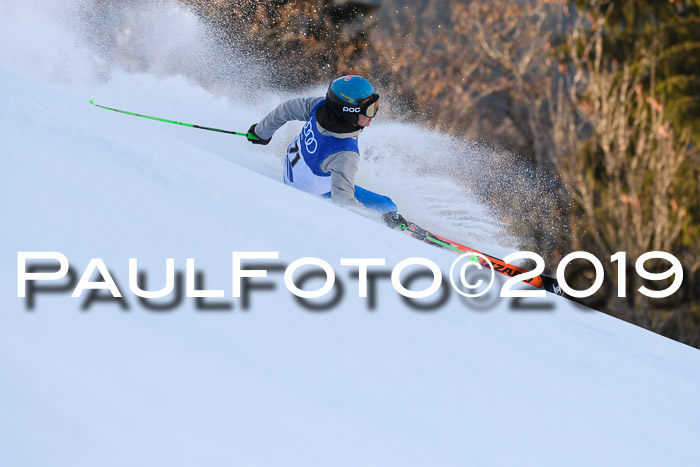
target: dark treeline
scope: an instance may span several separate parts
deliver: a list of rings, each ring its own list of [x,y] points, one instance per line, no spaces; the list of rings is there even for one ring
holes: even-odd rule
[[[476,188],[510,224],[509,229],[522,237],[521,247],[543,254],[551,272],[566,253],[583,249],[596,255],[606,267],[605,289],[584,302],[598,309],[696,347],[700,347],[700,140],[700,0],[634,0],[575,2],[552,0],[382,0],[258,0],[226,1],[180,0],[221,32],[233,46],[275,69],[276,84],[289,91],[325,82],[338,75],[352,72],[369,77],[403,119],[510,149],[498,152],[504,163],[527,162],[533,169],[532,183],[547,190],[498,183]],[[634,262],[642,253],[657,250],[673,253],[686,268],[683,288],[667,299],[649,299],[635,291],[642,283],[634,271]],[[630,285],[627,299],[616,299],[618,270],[609,258],[618,251],[627,251]],[[593,276],[586,268],[568,282],[579,290],[589,287]],[[646,268],[660,272],[669,268],[666,261],[648,262]],[[672,278],[660,284],[647,283],[649,289],[668,287]]]

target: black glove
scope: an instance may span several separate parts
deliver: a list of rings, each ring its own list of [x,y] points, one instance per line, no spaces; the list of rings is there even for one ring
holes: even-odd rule
[[[257,125],[257,123],[252,125],[248,131],[247,137],[248,141],[249,141],[254,144],[267,145],[271,140],[271,138],[265,139],[260,138],[255,132],[255,128]]]
[[[382,215],[384,221],[388,227],[393,228],[399,228],[402,224],[407,225],[408,223],[404,217],[396,212],[387,212]]]

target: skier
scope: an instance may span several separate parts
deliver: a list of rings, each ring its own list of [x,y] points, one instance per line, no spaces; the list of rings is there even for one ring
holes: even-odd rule
[[[331,199],[334,203],[360,210],[364,207],[381,213],[384,220],[390,227],[397,227],[406,222],[397,212],[397,207],[390,198],[365,189],[354,184],[360,158],[358,143],[358,135],[370,125],[379,108],[379,96],[365,78],[353,74],[337,78],[330,83],[325,97],[294,98],[279,105],[258,123],[252,125],[248,132],[248,140],[254,144],[267,145],[275,132],[288,121],[297,120],[306,122],[301,132],[288,146],[284,164],[284,183],[288,185],[309,193]]]

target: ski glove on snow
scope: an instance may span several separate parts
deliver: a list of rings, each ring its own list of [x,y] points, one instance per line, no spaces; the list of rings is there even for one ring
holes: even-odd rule
[[[248,141],[249,141],[253,144],[267,145],[271,140],[271,138],[265,139],[260,138],[255,132],[255,128],[257,125],[257,123],[252,125],[248,131],[247,136]]]

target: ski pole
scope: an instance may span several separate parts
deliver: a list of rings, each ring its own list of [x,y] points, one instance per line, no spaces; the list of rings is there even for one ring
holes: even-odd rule
[[[90,104],[100,108],[117,112],[129,115],[145,118],[162,122],[170,123],[194,128],[230,134],[248,137],[249,138],[259,139],[258,137],[249,133],[245,133],[225,130],[193,124],[186,123],[150,116],[127,111],[108,107],[97,104],[95,104],[93,100],[89,100]]]

